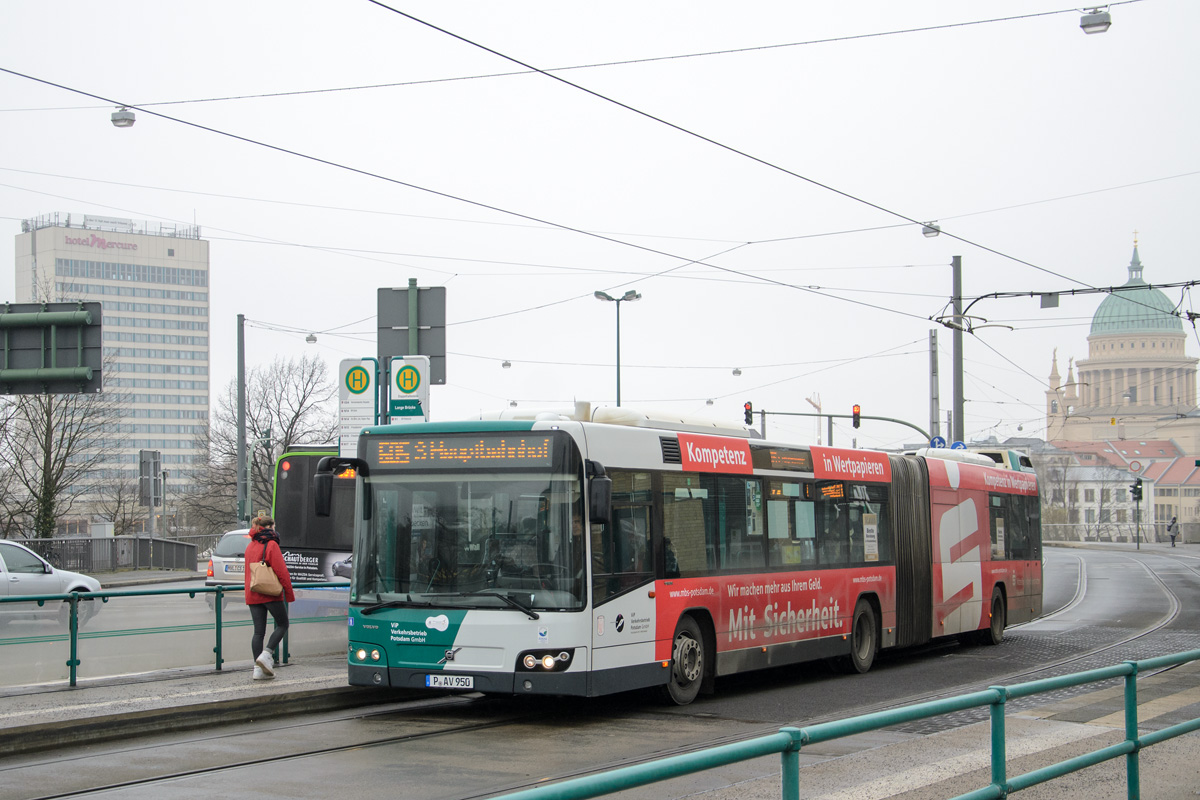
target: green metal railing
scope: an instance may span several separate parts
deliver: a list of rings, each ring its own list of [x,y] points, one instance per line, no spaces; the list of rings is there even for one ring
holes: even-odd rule
[[[1109,667],[1009,686],[992,686],[988,690],[800,728],[788,727],[770,735],[499,796],[492,800],[583,800],[773,754],[781,755],[782,800],[800,800],[799,754],[802,747],[904,723],[986,706],[991,711],[991,783],[952,800],[994,800],[1122,755],[1126,757],[1128,800],[1140,799],[1139,750],[1200,728],[1200,718],[1138,736],[1136,676],[1142,671],[1165,668],[1200,659],[1200,649],[1141,661],[1128,661]],[[1006,775],[1005,705],[1009,700],[1124,677],[1125,739],[1120,743],[1011,778]]]
[[[216,595],[213,602],[214,618],[212,623],[150,628],[135,630],[99,631],[82,634],[83,639],[122,635],[161,633],[202,630],[212,628],[214,632],[215,669],[219,671],[224,663],[222,637],[223,627],[244,627],[252,624],[251,620],[240,620],[227,624],[223,624],[223,609],[226,594],[242,595],[244,588],[235,584],[226,586],[109,591],[0,597],[0,605],[36,602],[39,608],[52,601],[69,604],[68,632],[69,656],[66,665],[69,669],[69,686],[77,686],[78,668],[81,663],[77,646],[81,637],[79,621],[79,603],[85,601],[98,601],[106,603],[112,598],[171,595],[186,595],[191,598],[205,594]],[[348,589],[347,583],[293,583],[293,589]],[[0,644],[23,644],[35,641],[52,641],[62,639],[61,634],[55,635],[9,639],[0,638]],[[280,645],[280,664],[288,661],[288,639],[286,634]],[[302,618],[289,618],[289,625],[307,622],[328,621],[330,617],[318,618]]]

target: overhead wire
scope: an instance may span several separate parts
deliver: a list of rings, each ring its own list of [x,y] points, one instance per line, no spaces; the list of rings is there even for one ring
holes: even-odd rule
[[[920,315],[815,290],[806,287],[755,275],[751,273],[676,255],[668,252],[577,228],[439,190],[434,189],[367,170],[218,129],[158,112],[139,108],[149,115],[280,153],[429,194],[498,213],[509,215],[622,246],[682,261],[686,264],[703,264],[713,269],[757,280],[764,283],[816,295],[822,297],[915,319],[924,320]],[[49,86],[128,108],[136,107],[116,100],[0,66],[2,72]]]
[[[739,54],[780,49],[851,41],[1015,21],[1078,12],[1077,8],[1059,10],[910,28],[831,37],[811,40],[661,56],[657,56],[547,68],[540,70],[531,69],[464,76],[313,89],[139,103],[138,107],[190,104],[258,99],[368,90],[509,77],[547,72],[557,72],[651,63],[687,59]],[[0,112],[18,112],[93,109],[101,106],[79,106],[75,107],[9,109],[0,109]],[[1115,6],[1144,1],[1142,0],[1118,0],[1105,6]]]
[[[502,59],[515,63],[555,81],[684,134],[847,199],[905,221],[913,225],[925,225],[922,222],[886,207],[737,148],[591,89],[523,61],[389,5],[381,0],[365,0],[372,4]],[[943,234],[967,245],[1045,273],[1089,287],[1086,282],[1060,273],[944,230]]]

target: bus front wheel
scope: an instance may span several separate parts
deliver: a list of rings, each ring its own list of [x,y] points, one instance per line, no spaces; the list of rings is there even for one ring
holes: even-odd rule
[[[865,673],[870,670],[876,654],[878,642],[876,619],[873,607],[866,599],[859,599],[856,604],[851,624],[850,654],[843,659],[844,670],[849,673]]]
[[[700,627],[690,615],[680,619],[674,636],[672,648],[672,660],[669,679],[664,689],[665,698],[678,705],[685,705],[691,703],[699,693],[707,667],[708,654]]]

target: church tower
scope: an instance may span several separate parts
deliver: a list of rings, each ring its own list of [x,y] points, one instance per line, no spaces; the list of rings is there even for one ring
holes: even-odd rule
[[[1077,381],[1070,366],[1065,384],[1057,384],[1057,359],[1055,354],[1047,397],[1047,436],[1048,440],[1097,441],[1121,438],[1151,440],[1175,439],[1186,452],[1200,452],[1200,416],[1197,412],[1196,369],[1199,359],[1190,357],[1184,352],[1187,338],[1175,305],[1162,291],[1144,282],[1142,262],[1135,242],[1126,282],[1103,299],[1093,317],[1088,340],[1088,357],[1072,365],[1079,368]]]

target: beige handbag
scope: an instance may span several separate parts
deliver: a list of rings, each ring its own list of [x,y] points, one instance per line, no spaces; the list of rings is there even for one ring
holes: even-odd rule
[[[262,557],[258,562],[250,563],[250,590],[257,593],[273,596],[280,596],[283,592],[283,587],[278,577],[269,564],[265,561],[266,553],[265,545]]]

